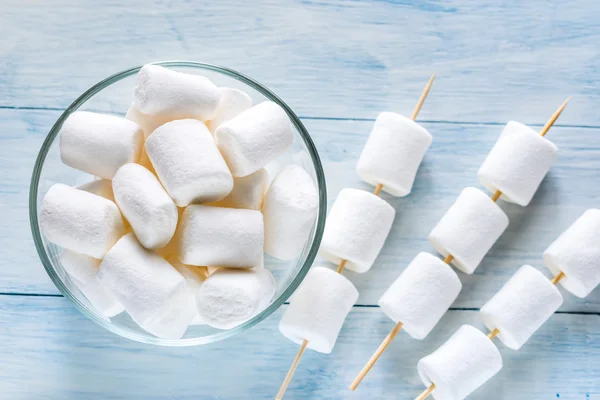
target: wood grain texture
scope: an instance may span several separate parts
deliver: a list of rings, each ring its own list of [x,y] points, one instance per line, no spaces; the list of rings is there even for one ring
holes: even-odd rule
[[[526,208],[501,202],[511,221],[508,229],[472,276],[459,273],[465,287],[453,307],[464,308],[479,308],[494,294],[522,264],[530,263],[547,273],[542,261],[542,252],[560,233],[588,208],[597,206],[600,198],[600,186],[588,184],[600,180],[600,142],[595,140],[600,134],[600,129],[572,128],[553,128],[547,136],[560,147],[559,157],[531,204]],[[501,131],[501,126],[479,125],[475,126],[443,123],[424,123],[434,137],[434,141],[419,171],[412,194],[402,199],[382,194],[397,210],[396,219],[384,249],[371,270],[367,274],[344,273],[354,282],[361,294],[359,304],[372,305],[419,251],[435,252],[427,240],[427,235],[465,186],[479,187],[476,172]],[[58,293],[44,272],[33,246],[28,221],[27,201],[30,173],[41,142],[58,115],[58,111],[20,110],[0,110],[0,131],[11,134],[0,137],[0,194],[2,198],[0,217],[6,223],[0,225],[0,239],[6,242],[0,264],[3,278],[0,282],[0,292],[19,293]],[[346,187],[372,189],[355,175],[354,167],[372,125],[369,121],[309,120],[304,121],[321,155],[328,182],[328,197],[331,206],[340,190]],[[583,300],[567,294],[562,311],[600,311],[600,289]]]
[[[429,75],[437,71],[436,82],[418,118],[435,137],[409,197],[399,199],[382,194],[398,212],[391,234],[372,270],[363,275],[345,272],[361,293],[330,356],[307,351],[286,396],[290,399],[411,399],[423,390],[415,368],[418,359],[434,350],[464,322],[482,328],[477,311],[522,264],[529,263],[549,275],[542,263],[542,252],[583,210],[600,205],[600,115],[596,109],[600,100],[599,1],[577,0],[568,2],[530,1],[335,1],[146,1],[4,0],[0,8],[0,319],[0,387],[1,399],[164,399],[273,399],[297,348],[276,330],[282,310],[251,330],[222,343],[194,348],[156,348],[119,338],[86,320],[60,295],[45,274],[34,248],[29,230],[27,198],[32,167],[42,141],[61,111],[88,87],[116,71],[146,62],[171,59],[195,60],[228,66],[263,82],[301,115],[319,150],[327,177],[330,206],[342,188],[374,189],[359,180],[353,169],[378,112],[390,110],[409,115]],[[569,94],[572,101],[548,136],[561,148],[557,161],[528,208],[499,202],[512,222],[473,276],[460,274],[464,289],[451,310],[428,338],[420,342],[400,333],[355,394],[346,388],[394,324],[375,306],[377,299],[419,251],[433,252],[426,236],[465,186],[479,187],[475,173],[509,118],[540,127]],[[583,300],[566,293],[562,308],[518,353],[500,345],[505,369],[469,399],[600,399],[600,288]],[[125,112],[117,102],[105,105],[104,112]]]
[[[84,90],[104,77],[127,67],[161,59],[189,59],[225,65],[252,76],[273,89],[301,115],[322,117],[371,118],[384,109],[410,113],[426,81],[434,70],[438,77],[420,117],[425,120],[504,122],[514,118],[526,123],[542,123],[569,94],[574,97],[559,124],[600,125],[600,117],[596,108],[600,95],[599,55],[596,44],[600,39],[597,18],[600,12],[600,2],[577,0],[567,2],[470,0],[432,1],[281,1],[277,0],[196,2],[190,1],[135,0],[131,1],[3,0],[0,22],[0,71],[1,105],[7,107],[65,107]]]
[[[2,296],[0,346],[0,392],[3,398],[15,400],[41,398],[50,400],[71,398],[86,399],[264,399],[273,398],[298,347],[276,332],[281,312],[275,314],[255,328],[227,341],[194,348],[158,348],[128,341],[102,330],[79,314],[65,299]],[[417,361],[446,340],[461,324],[468,323],[483,329],[478,313],[470,311],[453,311],[444,317],[439,328],[424,341],[417,341],[404,334],[399,335],[355,393],[346,388],[364,363],[393,324],[376,309],[356,308],[351,313],[332,353],[328,355],[307,351],[287,392],[287,399],[412,399],[424,389],[416,370]],[[600,356],[600,316],[556,315],[518,352],[499,345],[505,365],[499,374],[472,395],[470,399],[502,399],[521,400],[562,398],[587,400],[600,398],[600,389],[597,384],[600,368],[597,361]]]

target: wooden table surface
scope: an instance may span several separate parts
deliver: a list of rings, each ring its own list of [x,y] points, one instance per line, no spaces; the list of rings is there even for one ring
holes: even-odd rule
[[[0,399],[273,399],[297,348],[276,330],[282,309],[250,331],[217,344],[191,348],[159,348],[132,342],[108,333],[78,313],[50,282],[36,254],[28,225],[28,188],[33,163],[43,139],[62,110],[93,83],[124,68],[157,60],[186,59],[225,65],[255,78],[280,95],[302,118],[318,147],[327,175],[330,205],[342,187],[370,188],[354,174],[355,164],[378,111],[395,111],[409,115],[429,75],[436,70],[437,80],[418,118],[435,138],[418,174],[412,195],[401,199],[383,195],[397,210],[397,218],[385,247],[372,270],[362,275],[346,273],[360,291],[360,298],[346,322],[332,355],[307,352],[288,391],[288,399],[413,399],[423,388],[415,368],[418,359],[435,349],[464,322],[484,328],[477,311],[523,263],[543,269],[542,252],[583,210],[600,206],[600,2],[591,0],[555,1],[415,1],[211,1],[157,1],[2,0],[0,8],[0,301]],[[460,275],[464,288],[457,301],[431,335],[421,342],[401,333],[355,394],[346,387],[393,324],[376,306],[377,299],[419,250],[433,252],[426,235],[466,185],[480,187],[475,173],[509,118],[539,127],[568,95],[573,98],[549,136],[560,148],[559,157],[531,204],[525,208],[501,202],[512,223],[473,276]],[[565,304],[520,351],[509,350],[498,341],[505,368],[470,399],[600,399],[600,288],[583,300],[564,292]]]

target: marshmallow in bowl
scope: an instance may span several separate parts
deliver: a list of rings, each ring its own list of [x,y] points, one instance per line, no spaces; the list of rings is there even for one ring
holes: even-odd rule
[[[111,179],[119,168],[126,163],[138,162],[140,158],[144,135],[143,131],[136,123],[120,117],[83,111],[75,111],[65,120],[60,130],[59,137],[59,145],[61,157],[64,164],[104,179]]]
[[[77,253],[66,249],[59,257],[60,263],[72,279],[76,285],[96,310],[105,317],[110,318],[124,311],[123,307],[110,291],[106,290],[96,277],[97,272],[101,261],[86,255]]]
[[[265,169],[261,169],[244,177],[234,178],[233,190],[223,199],[210,205],[229,208],[241,208],[255,210],[261,210],[265,194],[269,185],[269,176]]]
[[[419,167],[432,141],[432,135],[424,128],[411,119],[392,112],[382,112],[378,117],[357,163],[356,171],[363,180],[375,186],[382,184],[382,190],[394,196],[405,196],[410,193]]]
[[[207,325],[203,318],[199,314],[196,305],[196,301],[195,297],[199,288],[209,275],[206,267],[197,267],[184,264],[175,256],[171,256],[167,260],[186,280],[191,296],[187,297],[185,301],[191,304],[195,312],[194,317],[190,323],[190,325]]]
[[[154,252],[141,246],[133,233],[129,233],[120,239],[106,254],[100,265],[97,278],[120,302],[134,320],[141,326],[152,323],[155,318],[159,318],[188,288],[184,277],[163,258]]]
[[[230,120],[248,109],[252,107],[253,102],[251,97],[243,91],[237,89],[225,87],[221,87],[220,90],[221,95],[215,116],[210,120],[206,122],[208,128],[213,134],[220,125]]]
[[[62,184],[58,183],[52,186],[44,196],[39,217],[40,230],[49,241],[61,247],[99,259],[103,258],[105,254],[125,233],[125,226],[120,212],[115,203],[100,196]]]
[[[274,278],[266,268],[257,268],[244,270],[223,268],[210,275],[197,291],[196,300],[199,315],[206,324],[217,329],[230,329],[252,318],[268,306],[275,292],[276,287]]]
[[[233,187],[233,178],[210,133],[202,122],[192,119],[185,119],[169,122],[156,129],[146,140],[145,147],[151,162],[161,182],[178,207],[184,207],[194,202],[210,202],[220,200],[229,194]]]
[[[201,120],[210,120],[215,116],[221,95],[219,88],[207,78],[203,76],[183,73],[159,66],[149,64],[142,67],[138,74],[134,97],[134,106],[142,113],[159,117],[166,117],[171,119],[194,118]]]
[[[76,189],[83,190],[88,192],[105,198],[110,201],[114,202],[114,195],[112,187],[112,182],[109,180],[101,179],[97,179],[81,185],[77,186]]]
[[[263,215],[258,211],[252,210],[227,208],[198,205],[191,205],[186,208],[181,217],[180,227],[177,234],[178,250],[178,257],[184,264],[200,266],[214,266],[236,268],[251,268],[260,265],[263,259],[264,232]]]
[[[294,133],[294,128],[285,110],[275,102],[265,101],[243,112],[232,119],[222,124],[216,129],[215,136],[218,146],[233,175],[237,177],[243,177],[256,171],[286,151],[292,144]]]
[[[158,180],[155,175],[141,165],[132,163],[125,165],[118,170],[112,181],[113,190],[116,202],[124,216],[130,224],[139,242],[148,249],[155,249],[165,247],[174,235],[178,220],[178,210],[175,204]]]
[[[300,254],[313,227],[318,210],[319,200],[318,191],[312,178],[302,167],[295,165],[289,165],[273,181],[266,194],[263,208],[265,236],[265,252],[274,257],[285,260],[290,260],[295,258]]]

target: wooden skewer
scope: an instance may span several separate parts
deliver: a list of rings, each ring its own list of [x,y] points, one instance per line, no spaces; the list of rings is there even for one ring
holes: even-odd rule
[[[347,263],[347,260],[343,259],[339,261],[340,262],[336,271],[337,273],[342,274],[343,271]]]
[[[383,185],[381,184],[377,184],[377,186],[375,188],[373,193],[376,195],[379,195],[383,187]]]
[[[390,344],[394,338],[402,328],[404,323],[398,322],[386,337],[364,367],[362,369],[352,383],[349,388],[353,391],[355,390],[382,354]]]
[[[561,114],[569,101],[571,97],[568,97],[546,123],[540,132],[541,137],[546,135],[546,134]]]
[[[296,369],[305,351],[308,344],[308,340],[304,339],[300,348],[296,356],[293,361],[276,397],[276,400],[282,400],[286,390],[288,386],[292,379]]]
[[[400,321],[396,325],[384,340],[380,346],[356,379],[351,386],[351,390],[355,390],[358,385],[393,339],[401,329],[403,325]],[[275,400],[281,400],[290,382],[304,352],[308,343],[308,342],[305,338],[289,370],[277,396]],[[436,74],[434,72],[429,80],[420,97],[411,116],[411,120],[415,120],[423,105],[433,83]],[[347,260],[341,259],[336,271],[341,274],[347,264]],[[383,188],[383,184],[377,184],[373,192],[375,195],[379,195]]]
[[[493,340],[500,332],[498,328],[495,328],[487,335],[490,340]]]
[[[540,134],[543,138],[546,134],[556,121],[563,111],[569,101],[571,97],[568,97],[555,112],[545,124],[540,132]],[[502,193],[500,190],[496,190],[494,194],[491,197],[492,201],[496,202],[502,195]]]
[[[553,285],[557,285],[562,279],[566,277],[565,273],[561,271],[551,280],[551,282]]]
[[[563,111],[570,99],[569,96],[550,118],[543,127],[539,134],[544,137],[546,134],[556,121]],[[435,384],[433,382],[425,391],[414,400],[423,400],[431,394],[435,388]],[[561,270],[550,282],[555,285],[566,276]],[[495,328],[487,335],[490,340],[493,340],[500,332],[498,328]],[[495,202],[502,196],[502,192],[500,190],[496,190],[491,197],[491,200]],[[451,255],[449,255],[443,260],[448,264],[455,258]]]
[[[435,71],[430,78],[421,95],[415,107],[411,116],[411,120],[416,120],[417,117],[431,88],[436,75]]]
[[[427,398],[435,389],[435,383],[432,383],[427,389],[418,396],[415,400],[423,400]]]

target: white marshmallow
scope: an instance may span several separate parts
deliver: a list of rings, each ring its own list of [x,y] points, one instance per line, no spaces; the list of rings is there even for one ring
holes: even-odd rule
[[[230,169],[233,176],[240,177],[248,175],[263,167],[283,153],[291,146],[294,134],[294,128],[285,110],[275,103],[270,101],[266,101],[247,110],[230,120],[220,125],[215,133],[218,146]]]
[[[265,194],[269,185],[269,176],[265,169],[259,169],[259,170],[247,176],[233,179],[233,189],[225,198],[211,205],[229,208],[240,208],[256,210],[261,210]]]
[[[99,313],[108,318],[110,318],[124,311],[123,307],[113,295],[103,287],[96,277],[96,274],[101,261],[83,254],[80,254],[66,249],[60,256],[59,261],[67,273],[72,277],[74,282],[90,303]]]
[[[500,137],[488,155],[478,172],[478,176],[481,184],[493,192],[499,190],[503,193],[501,199],[524,206],[528,205],[540,184],[548,172],[556,156],[558,149],[553,143],[535,131],[523,124],[510,120],[504,128]]]
[[[202,122],[191,119],[184,119],[170,122],[156,129],[146,140],[145,148],[161,182],[178,207],[184,207],[193,202],[203,202],[218,201],[230,193],[233,187],[233,179],[223,158],[219,152],[209,131]]]
[[[137,162],[140,158],[144,135],[142,129],[133,122],[119,117],[82,111],[76,111],[69,116],[63,124],[60,131],[59,145],[62,161],[69,166],[102,178],[110,180],[121,166],[127,163]]]
[[[391,285],[379,300],[378,304],[384,313],[395,322],[403,322],[403,330],[416,339],[423,339],[428,335],[455,300],[462,289],[462,285],[456,273],[453,269],[437,257],[427,253],[419,253],[397,279]]]
[[[206,279],[196,294],[197,308],[201,319],[205,321],[207,325],[217,329],[230,329],[237,326],[253,317],[267,306],[275,293],[275,280],[269,271],[263,268],[243,270],[239,269],[220,269]]]
[[[600,283],[600,209],[589,209],[553,242],[544,252],[544,262],[555,276],[562,271],[566,275],[559,283],[567,290],[576,296],[583,298],[589,295]]]
[[[276,258],[287,260],[291,260],[297,257],[302,251],[316,219],[319,203],[319,196],[314,182],[310,175],[301,167],[294,165],[289,165],[273,181],[266,194],[263,209],[265,229],[265,252]]]
[[[381,198],[371,193],[360,190],[347,188],[340,192],[329,213],[326,224],[320,250],[320,254],[329,261],[338,264],[342,259],[347,260],[346,268],[362,274],[370,269],[382,248],[392,226],[395,215],[395,209]]]
[[[185,264],[200,266],[213,266],[237,268],[251,268],[261,264],[263,256],[264,235],[263,216],[259,211],[242,209],[225,208],[197,205],[191,205],[185,209],[181,217],[181,226],[178,232],[179,259]]]
[[[194,319],[198,316],[198,312],[195,302],[195,292],[188,286],[174,297],[168,303],[160,313],[154,317],[139,325],[144,329],[155,336],[166,339],[181,339],[189,326],[193,324]]]
[[[485,325],[492,332],[496,327],[499,331],[498,338],[509,348],[517,350],[524,344],[563,303],[563,299],[557,288],[539,271],[528,265],[523,265],[507,282],[480,310]]]
[[[142,327],[153,322],[153,319],[158,318],[180,298],[182,291],[187,290],[187,285],[183,276],[164,259],[155,253],[142,247],[136,239],[133,233],[129,233],[119,240],[105,256],[100,266],[97,278],[123,305],[132,318]]]
[[[211,120],[215,115],[220,98],[220,89],[204,76],[181,73],[173,70],[155,65],[145,65],[138,73],[135,91],[134,104],[137,109],[145,114],[173,119],[192,118],[203,120]]]
[[[438,252],[445,257],[450,254],[454,257],[452,263],[459,269],[465,273],[472,274],[478,266],[486,254],[506,229],[509,223],[508,217],[500,207],[483,192],[475,188],[467,187],[462,191],[457,199],[436,225],[429,235],[429,240]]]
[[[144,138],[147,138],[156,128],[174,120],[174,118],[162,116],[157,116],[145,114],[138,110],[135,105],[131,105],[126,114],[125,118],[134,122],[140,126],[144,133]]]
[[[235,117],[244,111],[252,107],[253,102],[250,96],[241,90],[225,87],[220,87],[220,100],[214,118],[206,122],[207,126],[212,134],[223,123],[228,121]]]
[[[435,383],[435,389],[432,393],[432,397],[437,400],[462,400],[494,376],[502,367],[502,358],[497,348],[487,336],[475,328],[469,325],[463,325],[443,344],[436,351],[418,361],[417,368],[422,381],[427,386]]]
[[[196,294],[201,285],[208,276],[206,267],[201,267],[191,266],[181,263],[179,259],[175,256],[172,256],[168,258],[169,263],[186,279],[189,291],[185,301],[189,303],[187,307],[193,309],[194,317],[188,325],[206,325],[206,321],[199,315],[196,305]]]
[[[48,190],[43,200],[39,218],[40,230],[50,242],[70,250],[100,259],[104,257],[105,253],[125,234],[125,227],[118,207],[112,202],[104,198],[91,193],[73,188],[63,184],[55,184]]]
[[[308,343],[307,347],[322,353],[330,353],[333,349],[344,321],[358,298],[359,293],[352,283],[342,275],[325,267],[313,267],[290,300],[290,304],[286,310],[279,324],[279,329],[282,334],[295,343],[300,344],[306,339]]]
[[[76,189],[82,190],[105,198],[106,199],[114,202],[114,194],[112,188],[112,181],[103,179],[99,179],[77,186]]]
[[[356,171],[363,180],[375,186],[382,184],[382,190],[394,196],[406,196],[411,192],[417,171],[427,150],[432,142],[432,135],[424,128],[412,120],[396,113],[384,112],[379,114],[357,164]]]
[[[174,235],[178,220],[178,211],[176,206],[153,173],[140,165],[131,163],[125,165],[119,169],[112,180],[112,184],[116,202],[124,216],[130,224],[139,242],[148,249],[155,249],[165,247]]]

